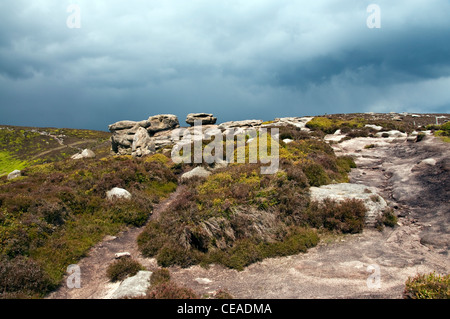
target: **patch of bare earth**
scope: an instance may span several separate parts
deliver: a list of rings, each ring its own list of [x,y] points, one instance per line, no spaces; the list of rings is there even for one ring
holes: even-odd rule
[[[341,236],[326,239],[306,253],[288,257],[268,259],[250,266],[240,272],[215,265],[205,268],[195,266],[185,269],[174,267],[170,269],[173,280],[180,284],[191,288],[201,295],[209,294],[220,289],[226,289],[236,298],[266,299],[327,298],[401,298],[406,279],[418,273],[432,272],[449,273],[450,265],[448,256],[449,234],[449,169],[450,147],[431,136],[418,144],[402,141],[387,143],[381,139],[360,138],[333,145],[338,155],[355,154],[358,168],[351,171],[351,182],[377,187],[385,198],[390,201],[399,216],[399,225],[394,228],[386,228],[381,232],[374,229],[366,229],[361,234]],[[79,263],[82,273],[82,289],[69,289],[63,286],[48,298],[107,298],[118,284],[111,284],[106,277],[106,268],[117,252],[126,251],[151,270],[157,267],[156,260],[143,258],[137,250],[136,238],[142,229],[132,229],[119,235],[114,239],[106,240],[92,249],[88,256]],[[164,209],[170,200],[176,197],[178,191],[154,210],[156,214],[164,213]],[[435,159],[435,165],[423,164],[422,159]],[[373,149],[364,149],[365,144],[379,143]]]

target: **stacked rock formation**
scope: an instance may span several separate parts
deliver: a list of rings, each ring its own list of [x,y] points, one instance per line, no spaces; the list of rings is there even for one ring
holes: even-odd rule
[[[158,133],[168,131],[179,127],[179,122],[177,116],[170,114],[163,114],[149,117],[147,120],[137,122],[133,121],[120,121],[109,126],[109,130],[113,134],[111,138],[112,148],[113,152],[119,155],[124,155],[143,156],[153,153],[157,149],[155,139],[155,137]],[[157,147],[162,147],[164,143],[159,143]]]
[[[205,113],[191,113],[189,114],[188,114],[186,119],[186,123],[192,126],[194,126],[195,121],[201,121],[201,124],[204,125],[212,125],[216,123],[217,119],[216,117],[213,117],[213,114]]]
[[[216,125],[217,119],[213,114],[205,113],[189,113],[186,118],[186,122],[190,127],[180,127],[177,116],[170,114],[165,114],[152,116],[143,121],[120,121],[109,126],[109,130],[113,133],[111,140],[113,153],[119,155],[131,155],[139,157],[151,154],[160,149],[173,145],[187,136],[193,139],[200,138],[195,132],[195,123],[200,121],[202,125],[201,134],[201,138],[205,140],[210,140],[212,135],[221,134],[225,136],[229,134],[240,134],[249,129],[254,129],[258,130],[263,128],[292,125],[304,130],[310,131],[304,126],[313,117],[300,117],[278,118],[265,125],[262,120],[252,120],[234,121],[226,122]]]

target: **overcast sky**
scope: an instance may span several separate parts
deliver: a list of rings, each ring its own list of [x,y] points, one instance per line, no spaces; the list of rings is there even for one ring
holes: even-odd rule
[[[0,124],[82,128],[106,130],[108,125],[120,120],[142,120],[156,114],[176,114],[184,126],[187,113],[206,112],[216,115],[219,123],[231,120],[256,119],[270,120],[276,117],[358,112],[411,112],[450,113],[450,1],[446,0],[317,0],[313,1],[281,0],[71,0],[0,0]],[[367,7],[373,3],[379,5],[381,28],[369,28]],[[80,10],[68,11],[70,4],[76,4]]]

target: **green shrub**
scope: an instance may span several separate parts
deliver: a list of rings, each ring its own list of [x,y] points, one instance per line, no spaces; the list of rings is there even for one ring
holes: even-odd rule
[[[183,248],[178,243],[170,242],[164,245],[159,251],[156,257],[158,264],[162,267],[167,267],[175,265],[181,266],[181,267],[185,268],[195,264],[199,264],[199,260],[196,255],[195,251]]]
[[[418,134],[416,140],[416,142],[419,142],[423,140],[426,136],[426,134],[421,132],[421,133]]]
[[[139,249],[145,257],[154,257],[167,241],[167,237],[164,232],[160,223],[154,221],[150,221],[146,226],[143,232],[138,236],[137,241]]]
[[[214,299],[233,299],[233,296],[226,290],[221,289],[214,293]]]
[[[303,165],[302,164],[302,169],[308,180],[310,186],[319,187],[319,186],[329,184],[330,180],[330,179],[323,167],[323,166],[314,162],[310,162]]]
[[[199,299],[199,296],[191,289],[185,287],[181,287],[170,281],[169,282],[165,282],[158,285],[150,288],[150,290],[144,298],[145,299]]]
[[[403,293],[404,299],[450,299],[450,275],[439,275],[434,272],[427,274],[419,274],[413,278],[409,277],[405,284],[405,288]]]
[[[154,286],[170,281],[170,273],[168,269],[166,268],[159,268],[152,273],[150,280],[151,285]]]
[[[397,224],[398,220],[398,219],[393,210],[391,209],[387,209],[389,210],[384,211],[382,217],[382,221],[384,225],[389,227],[393,227]]]
[[[54,288],[50,279],[37,262],[30,258],[22,256],[18,256],[13,259],[2,258],[0,261],[0,298],[15,298],[13,297],[25,298],[33,296],[42,296],[51,289]]]
[[[352,199],[346,199],[340,202],[326,198],[322,203],[315,202],[311,202],[308,214],[309,216],[308,223],[314,227],[323,227],[331,231],[336,231],[344,233],[357,233],[361,232],[364,226],[365,214],[367,210],[362,200]]]
[[[113,262],[113,263],[108,266],[107,271],[107,276],[112,282],[119,281],[123,280],[129,276],[133,276],[137,274],[141,270],[146,270],[141,264],[130,257],[123,257]]]

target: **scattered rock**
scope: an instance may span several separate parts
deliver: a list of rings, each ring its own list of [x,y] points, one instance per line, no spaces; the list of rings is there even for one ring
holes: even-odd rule
[[[206,125],[215,124],[217,120],[217,118],[212,116],[214,115],[213,114],[203,113],[191,113],[189,114],[188,114],[186,119],[186,123],[192,126],[194,126],[194,122],[197,121],[201,121],[202,126],[203,125]]]
[[[421,163],[431,166],[435,166],[436,164],[436,160],[432,158],[428,158],[430,159],[426,159],[422,161],[421,162]]]
[[[106,195],[109,200],[113,200],[115,198],[131,199],[131,195],[127,190],[120,188],[115,187],[106,193]]]
[[[383,137],[387,135],[387,136],[393,138],[391,137],[398,138],[406,138],[407,136],[407,134],[405,133],[403,133],[397,130],[390,130],[392,131],[380,132],[376,133],[376,136],[379,137]]]
[[[212,174],[211,173],[211,172],[202,167],[199,166],[190,171],[185,173],[181,176],[181,180],[186,180],[195,177],[207,177]]]
[[[14,171],[8,174],[7,179],[10,180],[23,176],[22,175],[20,170],[14,170]]]
[[[366,123],[365,127],[374,129],[375,130],[379,131],[384,127],[375,125],[367,124]]]
[[[193,279],[198,283],[204,285],[206,285],[212,283],[212,280],[211,280],[207,278],[195,278],[197,279]]]
[[[76,160],[86,158],[95,158],[96,156],[96,155],[93,151],[88,149],[84,149],[81,153],[76,154],[71,157],[71,159]]]
[[[282,140],[284,141],[283,142],[286,144],[288,144],[294,141],[294,140],[287,138]]]
[[[240,127],[252,127],[259,126],[264,122],[261,120],[245,120],[241,121],[233,121],[221,123],[218,127],[220,128],[218,129],[224,129]]]
[[[153,272],[147,271],[139,271],[135,276],[125,279],[109,298],[114,299],[120,299],[128,297],[129,298],[144,296],[150,286],[150,278]]]
[[[131,257],[131,254],[128,252],[119,252],[121,253],[116,253],[115,255],[115,259],[118,259],[126,257],[126,258]]]
[[[421,171],[427,168],[428,167],[435,166],[437,162],[436,160],[432,158],[428,158],[428,159],[423,160],[411,168],[411,172]]]

